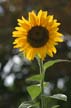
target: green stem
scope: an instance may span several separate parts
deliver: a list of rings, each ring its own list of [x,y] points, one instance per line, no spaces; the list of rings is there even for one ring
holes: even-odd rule
[[[42,77],[41,81],[40,81],[41,93],[41,108],[44,108],[44,100],[43,96],[44,92],[44,84],[43,86],[44,80],[44,71],[43,62],[40,58],[39,60],[39,64],[40,70],[40,74]]]

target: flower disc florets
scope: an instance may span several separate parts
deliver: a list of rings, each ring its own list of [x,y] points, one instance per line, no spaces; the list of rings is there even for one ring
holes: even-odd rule
[[[28,33],[28,39],[27,37],[28,42],[31,46],[35,48],[39,48],[45,45],[47,42],[49,38],[49,34],[47,29],[41,26],[34,26],[36,27],[32,27],[31,31],[30,29]]]

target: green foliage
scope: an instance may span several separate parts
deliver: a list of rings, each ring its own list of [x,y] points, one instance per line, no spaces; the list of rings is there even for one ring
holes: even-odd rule
[[[35,101],[35,103],[31,101],[29,102],[24,102],[18,107],[21,108],[39,108],[39,103],[36,103]]]
[[[54,105],[56,106],[52,106],[52,108],[57,108],[61,105]]]
[[[20,108],[31,108],[33,106],[29,103],[27,102],[25,103],[26,102],[22,103],[19,107]]]
[[[51,96],[44,95],[45,98],[55,99],[58,100],[67,101],[67,96],[64,94],[55,94]]]
[[[18,107],[21,108],[39,108],[43,106],[41,104],[40,107],[37,103],[36,105],[36,101],[34,105],[33,102],[36,98],[38,98],[39,95],[40,97],[40,101],[42,97],[43,103],[44,108],[57,108],[61,105],[58,105],[58,100],[65,101],[66,103],[67,99],[67,96],[63,94],[57,94],[50,96],[45,95],[44,92],[44,87],[47,87],[48,85],[48,83],[46,82],[44,82],[44,77],[42,76],[45,76],[45,71],[47,69],[55,64],[61,62],[65,62],[69,60],[64,60],[56,59],[58,60],[53,60],[49,61],[44,64],[42,64],[44,65],[40,67],[43,68],[41,72],[39,73],[41,74],[34,75],[26,80],[29,81],[35,81],[39,84],[35,84],[27,87],[27,90],[29,94],[31,97],[31,99],[32,103],[27,103],[29,102],[23,103]],[[43,93],[42,90],[42,85],[43,87]],[[43,85],[41,84],[43,81]],[[42,72],[43,70],[44,72]],[[41,103],[42,104],[42,100]]]
[[[39,96],[41,92],[41,89],[39,85],[33,85],[28,87],[27,86],[27,90],[30,95],[33,101],[37,96]]]
[[[28,82],[29,80],[32,81],[36,81],[40,82],[42,78],[42,74],[37,74],[39,75],[35,75],[27,79]]]
[[[40,95],[41,91],[41,89],[40,84],[35,84],[37,85],[32,85],[28,87],[27,86],[27,90],[32,99],[33,100]],[[46,82],[44,82],[43,85],[45,87],[49,84]]]
[[[45,108],[48,108],[46,107],[51,108],[57,108],[61,105],[58,105],[58,102],[59,100],[64,101],[66,102],[67,100],[67,96],[63,94],[56,94],[52,96],[43,95],[43,97],[45,101],[44,102]]]
[[[57,63],[62,62],[68,62],[68,60],[56,59],[57,60],[52,60],[45,63],[44,66],[44,70],[45,70]]]
[[[44,108],[58,108],[59,106],[57,102],[57,100],[50,98],[47,96],[43,96],[44,100]]]
[[[51,98],[59,100],[67,101],[67,96],[63,94],[56,94],[52,96],[48,96]]]

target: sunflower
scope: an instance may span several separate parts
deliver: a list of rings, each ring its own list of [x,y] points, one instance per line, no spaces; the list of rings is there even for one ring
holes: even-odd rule
[[[36,55],[38,55],[43,61],[47,54],[48,55],[51,57],[54,57],[52,56],[56,53],[56,49],[55,46],[58,45],[58,42],[63,42],[62,35],[62,34],[58,32],[59,28],[57,27],[61,24],[59,23],[58,23],[56,19],[53,19],[53,15],[48,15],[48,13],[49,12],[45,11],[40,10],[36,15],[34,11],[29,12],[29,16],[28,20],[26,19],[22,16],[22,18],[20,19],[18,19],[18,27],[15,27],[15,31],[13,31],[13,37],[15,37],[15,39],[13,43],[14,44],[14,48],[19,48],[19,50],[23,52],[23,54],[25,53],[27,59],[32,60],[33,60]]]

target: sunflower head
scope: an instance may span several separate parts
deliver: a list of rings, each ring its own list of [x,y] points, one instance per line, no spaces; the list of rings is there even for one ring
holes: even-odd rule
[[[14,48],[19,48],[19,50],[23,52],[24,53],[25,53],[27,59],[31,60],[34,59],[35,56],[38,55],[39,55],[39,57],[43,60],[46,56],[47,55],[51,56],[52,58],[53,56],[56,52],[55,44],[56,45],[58,45],[58,42],[63,42],[62,35],[62,34],[58,32],[59,28],[57,27],[61,24],[60,23],[59,24],[55,18],[54,20],[52,15],[48,15],[48,13],[49,12],[40,10],[37,15],[36,13],[35,15],[35,12],[34,11],[30,12],[29,13],[29,17],[30,18],[26,19],[22,16],[22,19],[18,19],[18,27],[15,27],[15,31],[13,31],[13,37],[15,37],[15,39],[13,43],[14,44]]]

